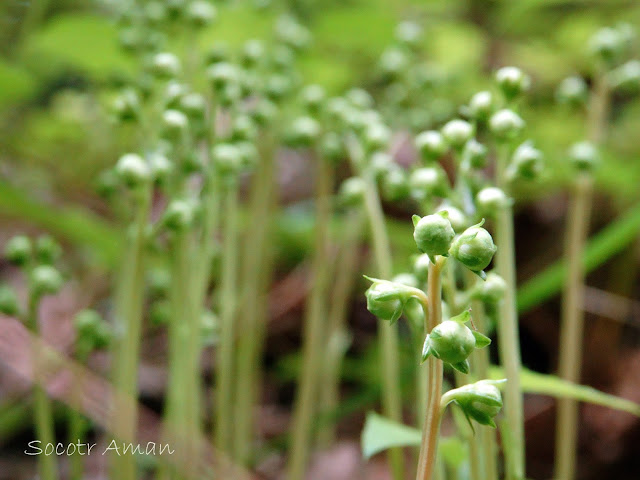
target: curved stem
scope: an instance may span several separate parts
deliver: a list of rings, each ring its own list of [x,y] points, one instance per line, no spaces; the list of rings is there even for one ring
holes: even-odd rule
[[[428,405],[422,432],[422,438],[416,480],[432,480],[436,463],[437,446],[441,415],[441,405],[443,373],[443,362],[430,355],[428,361]],[[442,312],[441,292],[442,288],[441,281],[442,268],[445,261],[445,257],[436,257],[436,264],[429,264],[427,297],[431,300],[426,318],[426,331],[429,332],[441,322]]]
[[[560,348],[558,373],[561,378],[576,383],[580,380],[584,323],[583,304],[583,295],[585,280],[585,269],[582,261],[588,231],[592,200],[593,182],[589,173],[578,178],[574,187],[568,213],[565,252],[565,260],[567,264],[567,277],[563,297],[562,319],[559,342]],[[575,476],[577,453],[578,403],[571,399],[565,398],[558,400],[557,422],[556,427],[555,478],[572,480]],[[609,99],[607,86],[603,75],[599,75],[596,80],[595,88],[589,107],[588,132],[589,140],[595,144],[601,143],[605,130]]]
[[[316,224],[315,255],[313,265],[313,282],[305,320],[303,362],[293,416],[293,428],[291,438],[291,454],[287,471],[288,480],[303,480],[310,451],[310,445],[312,437],[312,429],[319,383],[325,334],[323,322],[326,317],[326,296],[329,283],[328,232],[331,210],[330,200],[332,177],[332,168],[325,159],[319,158],[316,161],[317,174],[316,199]]]

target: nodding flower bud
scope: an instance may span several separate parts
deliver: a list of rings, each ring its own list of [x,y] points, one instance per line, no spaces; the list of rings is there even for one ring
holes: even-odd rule
[[[464,146],[473,136],[473,127],[469,122],[459,119],[455,119],[446,123],[442,128],[442,134],[444,138],[450,146],[457,150],[461,150]]]
[[[485,187],[476,194],[476,205],[479,212],[483,215],[491,217],[495,217],[500,210],[512,204],[512,202],[501,188],[494,187]]]
[[[538,178],[543,168],[543,156],[541,151],[534,147],[532,141],[526,141],[517,147],[513,154],[512,159],[507,172],[507,177],[511,180],[519,179],[530,180]]]
[[[611,72],[609,76],[609,82],[614,89],[626,93],[637,93],[640,89],[640,61],[636,60],[631,60],[618,67]]]
[[[410,175],[409,182],[412,196],[419,201],[434,197],[447,197],[449,190],[449,185],[446,173],[439,164],[435,164],[431,167],[416,168]]]
[[[508,109],[502,109],[492,115],[489,121],[490,131],[500,140],[510,140],[516,137],[521,133],[525,126],[524,120],[512,110]]]
[[[326,91],[322,86],[313,84],[315,85],[309,85],[304,88],[301,93],[301,99],[304,106],[310,113],[315,114],[319,112],[322,105],[326,98]]]
[[[42,235],[36,239],[35,246],[35,258],[38,263],[51,265],[59,258],[62,252],[61,246],[56,242],[54,238],[49,235]]]
[[[503,278],[496,273],[491,272],[487,274],[485,281],[478,281],[471,291],[471,297],[477,299],[478,299],[490,304],[496,304],[504,297],[507,286]]]
[[[62,286],[63,280],[61,275],[57,269],[49,265],[41,265],[34,267],[30,274],[30,286],[33,293],[37,296],[53,294],[57,293]]]
[[[429,162],[437,160],[447,152],[448,146],[442,134],[437,131],[432,130],[423,132],[417,135],[415,139],[415,145],[422,157],[424,161]]]
[[[367,301],[367,309],[379,319],[388,321],[392,324],[396,322],[400,317],[407,302],[412,298],[424,297],[424,293],[414,287],[389,281],[370,278],[365,276],[365,278],[373,282],[365,294]]]
[[[85,309],[76,314],[74,320],[74,324],[77,334],[77,343],[83,345],[83,347],[89,350],[104,348],[108,345],[111,337],[110,332],[101,315],[93,309]]]
[[[19,307],[17,297],[14,290],[7,285],[0,285],[0,314],[10,316],[16,316],[19,312]]]
[[[469,226],[468,220],[465,214],[459,209],[453,206],[446,204],[442,204],[437,210],[437,214],[444,214],[451,224],[453,231],[457,233],[462,231]]]
[[[342,204],[349,206],[354,206],[361,205],[364,201],[366,186],[364,180],[359,177],[350,177],[342,182],[339,191],[339,198]]]
[[[574,106],[580,106],[585,104],[588,96],[588,88],[585,80],[581,77],[576,75],[565,78],[559,85],[555,93],[556,99],[559,103]]]
[[[164,183],[168,179],[171,174],[173,170],[173,165],[171,161],[164,155],[160,153],[154,153],[149,156],[148,160],[150,171],[151,171],[154,181],[160,183]]]
[[[422,30],[421,26],[417,23],[412,21],[403,21],[396,26],[395,32],[395,36],[397,40],[403,44],[413,47],[417,46],[419,44],[422,34]]]
[[[215,6],[208,2],[203,0],[195,0],[189,4],[186,10],[186,18],[192,25],[198,28],[201,28],[211,24],[215,20],[217,13]]]
[[[287,136],[289,144],[295,147],[309,147],[316,140],[320,133],[321,128],[319,123],[314,119],[307,116],[296,118],[291,126]]]
[[[189,123],[187,116],[179,110],[174,110],[170,109],[162,113],[162,128],[163,134],[167,139],[177,140],[181,139],[187,130]]]
[[[441,409],[444,409],[449,403],[453,402],[461,408],[467,419],[472,427],[471,420],[475,420],[478,424],[497,428],[494,419],[501,409],[503,404],[501,393],[496,384],[503,382],[501,381],[482,380],[475,383],[466,385],[455,389],[450,390],[443,395],[441,401]]]
[[[210,66],[207,70],[206,74],[214,90],[220,92],[225,89],[228,85],[237,83],[239,78],[239,73],[237,68],[229,62],[219,62]]]
[[[177,77],[181,71],[181,65],[177,56],[168,52],[163,52],[155,55],[152,60],[150,68],[152,74],[159,78],[166,79],[171,79]]]
[[[582,141],[571,146],[568,152],[569,158],[572,164],[577,170],[585,172],[591,172],[596,167],[599,162],[598,152],[596,147],[591,143],[587,141]]]
[[[191,119],[196,120],[204,120],[206,113],[206,101],[203,95],[196,93],[191,93],[181,96],[179,103],[179,109]]]
[[[507,101],[511,101],[529,89],[531,81],[529,76],[516,67],[508,66],[498,70],[495,75],[496,81],[504,96]]]
[[[131,153],[121,156],[115,167],[116,173],[125,184],[130,187],[136,187],[149,181],[151,174],[150,168],[143,158],[136,154]]]
[[[247,115],[241,114],[234,119],[231,126],[231,140],[235,142],[242,141],[249,141],[254,139],[257,134],[257,129],[251,117]]]
[[[411,326],[416,326],[421,333],[424,323],[425,314],[423,304],[415,298],[409,298],[403,308],[403,313],[405,317],[409,321]],[[408,286],[413,288],[418,289],[420,283],[417,277],[411,273],[400,273],[392,278],[392,283],[396,283]]]
[[[165,107],[169,109],[176,109],[178,108],[183,97],[188,94],[188,88],[186,85],[175,80],[172,80],[167,83],[166,87],[163,92],[163,98]]]
[[[477,121],[485,121],[489,116],[493,110],[494,106],[494,101],[492,93],[488,91],[481,91],[473,95],[470,100],[468,105],[465,109],[465,113],[471,118]]]
[[[276,116],[277,112],[277,108],[275,104],[271,101],[265,98],[263,98],[256,104],[254,109],[250,113],[257,125],[264,126],[268,124]]]
[[[178,232],[186,230],[194,223],[195,217],[195,207],[194,202],[187,200],[179,200],[172,200],[168,205],[163,215],[162,220],[163,224],[170,230]]]
[[[476,348],[483,348],[487,346],[491,343],[490,339],[477,331],[473,331],[464,324],[472,319],[469,310],[458,315],[435,326],[426,337],[423,347],[422,356],[423,362],[431,355],[449,364],[455,369],[465,374],[469,373],[469,365],[468,358]]]
[[[211,152],[212,156],[212,160],[215,168],[218,173],[223,176],[232,176],[238,173],[241,166],[241,162],[240,153],[235,145],[228,143],[219,143],[213,147]]]
[[[31,261],[33,253],[31,240],[27,236],[19,235],[11,238],[7,243],[5,247],[4,254],[8,261],[18,266],[23,266]]]
[[[489,265],[497,249],[489,232],[482,227],[484,219],[480,223],[467,229],[454,240],[448,253],[470,270],[484,279],[486,275],[483,270]]]
[[[399,77],[402,72],[406,69],[409,64],[409,59],[404,51],[398,48],[393,48],[393,47],[385,50],[380,58],[379,66],[380,70],[386,77],[391,78]]]
[[[256,166],[258,162],[259,154],[256,146],[254,142],[248,141],[240,141],[235,143],[237,149],[239,153],[241,167],[247,168],[251,168]]]
[[[113,113],[116,115],[117,119],[123,122],[133,121],[138,119],[140,114],[141,105],[139,96],[135,90],[130,88],[127,88],[120,93],[114,100],[112,106]]]
[[[435,255],[448,255],[448,253],[455,235],[451,222],[446,218],[446,214],[440,213],[426,216],[421,218],[416,215],[413,216],[414,230],[414,239],[419,250],[428,255],[433,263],[435,263]]]
[[[382,177],[382,193],[385,200],[393,202],[394,201],[400,201],[409,197],[410,190],[406,172],[400,167],[396,166],[388,170]]]
[[[422,282],[426,282],[428,278],[428,269],[431,262],[429,255],[425,254],[421,254],[416,256],[413,262],[413,271],[416,277]]]
[[[378,122],[374,122],[364,128],[362,135],[363,143],[365,148],[369,153],[377,150],[385,150],[389,145],[391,134],[388,128],[384,125]]]
[[[324,158],[328,159],[335,164],[337,164],[346,156],[346,152],[343,140],[339,134],[335,132],[326,132],[322,138],[320,144],[320,149]]]
[[[388,172],[394,168],[396,164],[390,154],[386,152],[375,152],[370,155],[369,162],[369,166],[376,180],[381,180]]]
[[[360,109],[368,109],[373,107],[374,103],[373,97],[365,90],[360,88],[353,88],[348,91],[345,95],[346,100],[353,106]]]
[[[462,162],[465,169],[480,169],[485,167],[487,162],[487,157],[488,151],[486,146],[474,139],[470,139],[465,145],[462,154]]]
[[[589,51],[601,61],[607,64],[611,64],[624,52],[626,36],[622,34],[620,30],[612,27],[604,27],[597,31],[589,40]]]

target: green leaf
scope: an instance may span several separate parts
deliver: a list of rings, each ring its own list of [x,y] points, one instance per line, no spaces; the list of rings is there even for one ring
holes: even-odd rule
[[[571,398],[577,400],[618,410],[627,412],[636,416],[640,416],[640,404],[609,394],[600,391],[594,388],[588,386],[580,385],[561,379],[553,375],[543,374],[524,369],[520,373],[521,386],[524,393],[530,393],[546,395],[558,398]],[[505,377],[504,369],[498,367],[491,367],[489,376],[493,379],[501,379]]]
[[[365,424],[362,434],[361,441],[363,455],[366,459],[380,452],[393,447],[418,446],[421,444],[421,434],[419,430],[396,422],[388,419],[374,412],[368,412]]]
[[[587,272],[592,271],[635,240],[640,230],[640,205],[636,205],[605,227],[588,242],[583,259],[583,263]],[[566,276],[566,268],[563,261],[558,261],[545,269],[519,288],[518,295],[518,311],[524,312],[550,298],[559,292]]]

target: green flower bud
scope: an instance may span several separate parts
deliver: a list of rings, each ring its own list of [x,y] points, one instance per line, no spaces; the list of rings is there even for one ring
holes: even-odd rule
[[[349,206],[355,206],[362,205],[364,201],[366,186],[364,180],[359,177],[351,177],[342,182],[339,192],[339,197],[342,204]]]
[[[406,173],[402,168],[396,166],[395,168],[391,168],[386,174],[382,176],[382,193],[385,200],[393,202],[396,201],[400,201],[405,199],[409,196],[410,192],[409,186]]]
[[[259,154],[256,146],[253,142],[249,141],[240,141],[235,144],[238,151],[240,155],[241,166],[247,168],[251,168],[255,166],[258,162]]]
[[[180,103],[183,97],[188,94],[188,89],[186,85],[174,80],[170,80],[167,84],[164,90],[163,95],[164,104],[167,109],[176,109],[180,107]]]
[[[192,93],[184,95],[180,98],[179,107],[181,111],[193,120],[204,120],[206,113],[206,101],[203,95],[196,93]]]
[[[498,85],[507,101],[510,101],[519,96],[530,88],[531,81],[529,76],[516,67],[509,66],[499,69],[496,73],[495,77]]]
[[[415,139],[415,145],[422,157],[424,161],[429,162],[437,160],[443,156],[448,151],[448,146],[444,138],[440,132],[431,130],[433,131],[426,131],[419,134]]]
[[[370,152],[378,150],[384,150],[388,148],[391,136],[389,129],[384,125],[378,122],[365,126],[363,133],[363,141],[365,149]]]
[[[610,27],[604,27],[599,30],[593,35],[589,41],[589,51],[600,60],[609,65],[619,58],[624,50],[625,44],[625,37],[618,29]]]
[[[38,237],[35,243],[35,258],[38,263],[51,265],[59,258],[62,252],[61,246],[49,235],[45,235]]]
[[[90,309],[86,309],[76,313],[74,320],[74,324],[77,334],[77,342],[86,344],[91,349],[97,349],[107,347],[111,336],[108,328],[100,314],[94,310]]]
[[[409,59],[404,51],[398,48],[388,48],[381,56],[379,64],[380,71],[386,76],[390,78],[398,78],[402,72],[406,70],[409,64]]]
[[[442,129],[442,134],[445,140],[455,149],[459,150],[473,137],[473,127],[470,123],[460,119],[454,119],[445,124]]]
[[[465,325],[471,318],[470,312],[466,311],[461,314],[449,320],[444,321],[432,329],[425,339],[422,355],[423,362],[431,355],[449,364],[457,370],[465,374],[469,373],[469,363],[467,359],[476,348],[483,348],[491,343],[490,339],[478,332],[472,330]]]
[[[580,106],[585,104],[588,96],[588,88],[586,83],[582,77],[578,76],[571,76],[564,79],[559,85],[556,91],[556,98],[559,103],[574,106]]]
[[[326,98],[326,94],[325,90],[322,86],[318,85],[310,85],[305,87],[301,93],[301,97],[303,105],[310,113],[315,114],[319,112],[322,105]]]
[[[195,206],[193,202],[188,200],[172,200],[168,205],[164,213],[162,220],[164,225],[170,230],[178,232],[187,230],[195,222]]]
[[[534,147],[532,141],[525,141],[513,152],[512,160],[507,172],[507,177],[512,180],[519,178],[520,179],[531,180],[539,177],[543,168],[543,157],[542,152]]]
[[[416,168],[410,175],[409,182],[412,196],[419,201],[434,197],[447,197],[449,190],[449,185],[447,175],[440,165],[434,164],[433,167]]]
[[[493,110],[494,106],[494,102],[493,95],[488,91],[482,91],[473,95],[470,100],[469,104],[466,109],[466,113],[472,118],[478,121],[483,121],[487,119]]]
[[[480,226],[484,223],[484,220],[476,225],[467,229],[454,240],[448,253],[469,269],[484,279],[486,276],[483,271],[490,263],[497,249],[489,232]]]
[[[112,109],[118,120],[125,122],[137,120],[139,117],[141,108],[140,97],[134,89],[128,88],[120,93],[114,100],[112,105]]]
[[[154,153],[149,156],[148,161],[150,170],[153,177],[155,181],[159,183],[163,183],[167,181],[173,171],[173,165],[171,161],[164,155],[159,153]]]
[[[187,116],[180,111],[170,109],[162,113],[162,129],[165,137],[174,140],[182,139],[187,130],[189,123]]]
[[[492,115],[489,121],[490,131],[500,140],[509,140],[515,138],[521,133],[525,126],[524,120],[517,114],[513,111],[508,109],[502,109]]]
[[[472,290],[471,294],[472,298],[479,299],[490,304],[496,304],[504,297],[507,287],[506,283],[503,278],[496,273],[490,271],[484,281],[479,281]]]
[[[387,173],[393,169],[396,165],[391,155],[385,152],[375,152],[370,155],[369,164],[370,168],[376,180],[381,180]]]
[[[211,153],[214,166],[219,174],[225,176],[237,174],[241,166],[241,155],[236,146],[228,143],[221,143],[214,146]]]
[[[170,322],[172,315],[172,308],[169,300],[159,300],[152,303],[150,307],[149,313],[149,317],[150,321],[153,325],[159,326],[168,324]]]
[[[169,79],[177,77],[181,71],[181,65],[178,57],[171,53],[167,52],[163,52],[155,55],[152,60],[150,68],[151,69],[151,73],[157,77],[164,79]]]
[[[217,92],[217,99],[220,106],[228,108],[241,99],[242,95],[242,89],[241,84],[238,82],[226,85]]]
[[[220,92],[229,85],[237,83],[239,79],[239,71],[235,66],[227,62],[218,62],[209,67],[206,72],[207,77],[215,91]]]
[[[297,147],[309,147],[316,140],[320,133],[321,128],[319,123],[311,117],[306,116],[304,117],[300,117],[294,121],[287,136],[290,144]]]
[[[429,255],[425,254],[420,254],[422,255],[417,255],[413,263],[413,270],[416,277],[423,283],[427,281],[428,277],[428,269],[431,262]]]
[[[351,105],[359,109],[369,109],[373,108],[374,104],[373,98],[366,90],[359,88],[353,88],[346,93],[345,98]]]
[[[6,244],[4,252],[5,256],[9,262],[22,267],[31,261],[33,253],[31,240],[27,236],[19,235],[11,238]]]
[[[201,28],[211,24],[215,20],[217,13],[215,6],[208,2],[203,0],[197,0],[190,3],[186,10],[186,18],[195,28]]]
[[[429,255],[433,263],[435,263],[435,255],[447,255],[455,235],[451,222],[446,218],[446,214],[433,214],[421,218],[416,215],[413,216],[414,230],[414,239],[419,250]]]
[[[479,169],[483,168],[486,166],[488,150],[486,146],[474,139],[470,139],[465,145],[462,155],[462,161],[466,168]]]
[[[293,82],[288,76],[279,74],[268,76],[266,83],[265,90],[265,94],[270,100],[275,101],[280,100],[290,93],[293,87]]]
[[[484,215],[492,217],[495,217],[498,211],[512,204],[512,201],[507,196],[502,189],[495,187],[486,187],[479,191],[476,196],[476,205],[479,212]]]
[[[404,307],[410,298],[417,298],[417,294],[424,295],[422,292],[413,287],[398,283],[366,277],[369,280],[373,282],[365,294],[367,301],[367,309],[379,319],[389,321],[393,324],[399,319],[403,312]]]
[[[16,316],[19,312],[19,308],[17,296],[12,288],[6,285],[0,285],[0,314],[8,316]]]
[[[248,141],[252,140],[256,137],[257,133],[257,129],[252,119],[247,115],[238,115],[234,120],[232,124],[231,131],[231,141]]]
[[[255,122],[259,126],[265,126],[273,120],[277,113],[277,108],[275,104],[269,100],[264,98],[259,101],[255,107],[250,113]]]
[[[613,89],[626,93],[637,93],[640,89],[640,61],[636,60],[632,60],[625,63],[611,72],[609,77],[609,81]]]
[[[500,391],[495,384],[500,382],[486,380],[482,380],[475,383],[466,385],[449,391],[444,394],[441,401],[441,408],[452,402],[456,403],[462,410],[469,421],[472,419],[481,425],[489,426],[496,428],[494,419],[502,407],[503,403]]]
[[[63,282],[62,276],[57,269],[49,265],[39,265],[32,270],[30,276],[30,286],[35,295],[39,296],[44,295],[54,294],[58,292],[62,286]]]
[[[117,190],[120,184],[118,175],[116,173],[114,168],[110,168],[100,173],[97,178],[95,188],[98,195],[106,199],[112,196]]]
[[[593,170],[597,165],[599,163],[598,152],[595,146],[591,142],[584,141],[575,144],[571,146],[568,153],[571,163],[577,170],[589,172]]]
[[[206,65],[210,67],[215,64],[226,62],[228,61],[230,56],[229,49],[227,45],[223,43],[218,43],[211,49],[207,52],[205,60]]]
[[[115,168],[116,172],[122,181],[128,186],[134,188],[150,180],[151,172],[149,167],[143,158],[136,154],[129,153],[122,156],[118,161]]]
[[[296,50],[300,50],[306,47],[310,42],[311,37],[309,32],[306,28],[291,17],[287,16],[280,17],[276,24],[276,35],[279,40],[290,47]]]
[[[462,231],[468,227],[469,223],[467,218],[465,214],[459,209],[453,206],[449,205],[444,205],[438,208],[437,213],[441,215],[445,215],[450,222],[453,229],[455,233]]]
[[[248,68],[251,68],[257,65],[264,56],[265,54],[265,48],[263,42],[256,39],[252,39],[247,41],[244,45],[242,50],[241,61],[243,65]]]
[[[220,325],[218,317],[211,310],[205,310],[202,315],[201,320],[201,333],[203,346],[212,346],[217,344],[219,339]]]
[[[274,69],[284,74],[291,72],[295,59],[295,54],[292,48],[285,45],[276,45],[271,52],[271,61]]]
[[[422,29],[420,25],[414,22],[410,21],[404,21],[399,23],[395,30],[395,36],[398,41],[403,44],[414,48],[418,45],[421,39],[422,35]]]
[[[326,158],[336,164],[346,156],[345,146],[339,134],[335,132],[326,132],[321,141],[320,149],[324,158]]]

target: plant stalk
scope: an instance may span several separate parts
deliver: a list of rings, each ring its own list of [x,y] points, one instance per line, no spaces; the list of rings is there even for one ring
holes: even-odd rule
[[[320,158],[316,160],[316,222],[315,255],[313,265],[313,281],[305,320],[303,362],[293,416],[293,426],[291,438],[291,454],[287,470],[287,480],[303,480],[311,448],[313,420],[316,412],[316,402],[322,365],[322,350],[325,343],[324,321],[326,317],[327,292],[329,283],[328,234],[331,211],[331,202],[332,168],[325,159]]]

